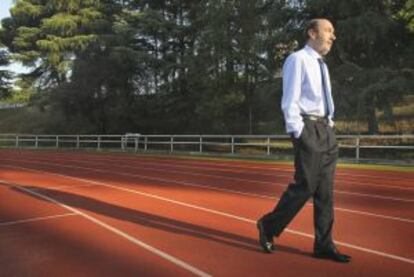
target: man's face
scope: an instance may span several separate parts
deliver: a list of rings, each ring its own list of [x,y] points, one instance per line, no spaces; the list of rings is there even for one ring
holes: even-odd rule
[[[330,50],[332,46],[333,42],[336,38],[334,32],[334,28],[332,24],[327,20],[320,20],[316,28],[309,31],[310,38],[309,41],[310,44],[319,54],[323,56],[327,54]]]

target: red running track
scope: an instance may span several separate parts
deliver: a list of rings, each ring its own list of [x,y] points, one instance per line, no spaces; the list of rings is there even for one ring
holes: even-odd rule
[[[278,251],[271,255],[262,253],[258,245],[255,223],[258,217],[272,208],[292,178],[292,165],[284,163],[254,162],[154,156],[70,152],[0,150],[0,276],[245,276],[375,276],[414,276],[414,170],[382,170],[340,167],[337,172],[335,190],[335,221],[334,238],[340,250],[354,257],[350,265],[312,258],[313,230],[312,202],[306,205],[277,241]]]

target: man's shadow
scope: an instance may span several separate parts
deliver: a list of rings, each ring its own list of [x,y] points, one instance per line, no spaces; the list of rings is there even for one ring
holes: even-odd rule
[[[45,195],[51,198],[71,207],[92,212],[98,214],[144,226],[164,231],[207,240],[246,250],[258,252],[262,252],[257,240],[250,238],[202,226],[192,224],[157,215],[152,214],[116,205],[85,196],[57,190],[26,186],[22,186],[25,190],[35,191],[40,194]],[[277,245],[277,250],[299,255],[310,256],[310,254],[297,249],[285,246]],[[44,198],[35,195],[16,187],[11,187],[13,190],[44,201],[49,201]]]

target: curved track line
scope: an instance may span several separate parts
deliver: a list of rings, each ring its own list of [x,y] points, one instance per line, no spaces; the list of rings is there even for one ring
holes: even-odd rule
[[[179,164],[185,166],[189,165],[194,166],[197,164],[201,166],[209,166],[212,168],[220,170],[217,166],[224,167],[228,167],[232,169],[236,168],[240,168],[240,172],[246,169],[255,169],[271,171],[275,170],[280,171],[293,172],[292,166],[288,166],[282,169],[280,166],[263,167],[262,165],[242,164],[239,161],[234,164],[229,164],[234,160],[229,160],[225,161],[221,160],[213,161],[202,161],[204,160],[189,158],[191,159],[175,159],[170,156],[163,156],[158,158],[148,157],[142,155],[138,157],[142,157],[146,160],[150,160],[154,161],[158,164],[163,161],[168,162],[172,159],[175,162],[179,161]],[[136,161],[135,157],[127,157],[119,158],[117,157],[99,154],[99,156],[92,153],[86,156],[91,157],[104,157],[104,160],[127,161]],[[384,178],[376,175],[360,173],[353,173],[353,176],[358,177],[367,177],[373,179],[377,179],[382,180]],[[394,176],[388,176],[387,179],[396,181],[405,180],[400,177]],[[338,176],[350,176],[347,172],[337,172]],[[351,169],[347,168],[340,168],[341,171],[343,170],[347,171]],[[57,156],[62,155],[67,156],[64,154],[54,152]],[[377,171],[379,170],[373,169],[367,169],[373,171]],[[106,160],[105,157],[110,157]],[[283,165],[290,165],[288,164],[282,164]],[[385,171],[389,172],[390,170]]]
[[[36,217],[18,220],[12,221],[0,222],[0,227],[3,226],[8,226],[26,223],[30,222],[34,222],[47,220],[65,217],[77,215],[76,213],[63,213],[65,214],[54,215],[50,216]],[[1,183],[4,183],[4,181],[0,180]]]
[[[134,161],[134,162],[138,163],[140,168],[176,173],[201,176],[221,178],[226,179],[241,180],[245,180],[247,182],[252,182],[277,185],[280,185],[274,182],[258,181],[252,180],[245,178],[239,178],[227,176],[221,176],[213,175],[205,173],[195,173],[183,171],[175,170],[173,168],[180,169],[180,168],[187,169],[191,169],[210,170],[227,172],[236,173],[246,173],[246,170],[238,170],[215,168],[210,168],[206,169],[205,167],[190,165],[176,165],[166,164],[162,163],[161,167],[172,168],[172,169],[163,169],[155,168],[150,166],[144,166],[148,164],[159,167],[161,163],[150,163],[138,160]],[[344,185],[360,186],[365,187],[376,187],[401,190],[414,191],[414,187],[405,187],[403,186],[389,185],[369,184],[365,183],[361,184],[353,180],[347,180],[337,179],[335,183],[340,183]],[[275,177],[291,177],[293,172],[291,169],[287,170],[283,169],[279,169],[277,174],[273,174],[261,173],[256,172],[253,174],[260,176],[277,178]],[[68,161],[89,163],[94,161],[94,164],[103,165],[109,165],[103,162],[107,161],[111,161],[111,159],[99,159],[95,158],[92,160],[83,160],[72,158],[64,158]],[[111,166],[122,168],[131,169],[136,169],[135,166],[115,164],[111,164]],[[280,174],[280,171],[289,172],[288,174]],[[46,159],[36,158],[36,160],[44,161]],[[348,174],[341,174],[346,176],[350,176]],[[96,163],[96,161],[101,161],[101,163]],[[337,173],[337,176],[342,175]],[[51,161],[48,158],[47,161]],[[59,161],[61,159],[55,159]],[[384,179],[382,177],[382,182]],[[143,167],[142,164],[145,164]]]
[[[414,191],[414,187],[409,187],[393,185],[384,185],[364,183],[362,184],[354,180],[350,179],[346,180],[338,179],[335,181],[344,185],[348,185],[366,187],[377,187],[395,189],[401,190]],[[276,168],[276,167],[271,170],[277,170],[278,174],[276,175],[273,173],[261,173],[255,172],[256,175],[267,177],[291,177],[293,173],[293,169],[280,168]],[[207,168],[202,166],[197,166],[193,164],[188,163],[180,163],[180,165],[174,164],[174,165],[162,163],[161,161],[162,167],[173,168],[197,169],[204,170]],[[68,159],[66,155],[64,160],[80,162],[111,161],[126,161],[121,159],[107,159],[98,157],[98,158],[93,157],[93,160],[81,160],[74,158]],[[209,167],[207,170],[212,170],[225,172],[238,173],[245,173],[245,170],[229,169],[213,167]],[[143,161],[141,160],[132,160],[133,162],[141,164],[151,164],[156,166],[160,166],[160,163]],[[366,175],[353,175],[353,177],[367,177],[371,178],[384,180],[384,178],[365,174]],[[116,164],[114,166],[122,168],[134,168],[133,166]],[[336,175],[349,177],[349,174],[341,173],[336,172]],[[183,174],[191,174],[186,172],[171,170],[171,172],[180,172]],[[251,169],[259,169],[264,170],[260,167],[245,167]],[[36,159],[41,160],[46,160],[41,158],[36,157]],[[225,178],[233,178],[228,176],[222,176]],[[49,157],[47,160],[48,161],[52,160]],[[279,173],[283,171],[283,176]],[[150,167],[150,169],[154,169],[154,167]],[[59,161],[61,159],[55,158]],[[230,167],[229,164],[225,166]],[[387,180],[391,179],[387,177]],[[250,181],[247,178],[246,181]],[[397,180],[402,180],[401,178]],[[271,183],[277,185],[277,184]]]
[[[67,205],[53,198],[40,193],[30,189],[26,188],[20,184],[16,184],[1,180],[0,181],[2,183],[8,185],[17,189],[46,200],[66,209],[90,221],[119,236],[124,238],[133,243],[147,250],[184,269],[193,273],[198,276],[204,277],[208,277],[213,276],[200,270],[183,261],[141,241],[125,232],[122,231],[106,223],[77,209]]]
[[[362,193],[352,192],[340,190],[335,189],[334,192],[340,194],[350,195],[371,198],[386,200],[396,201],[403,202],[414,202],[414,199],[401,198]],[[22,162],[28,162],[32,161],[32,163],[36,163],[48,165],[59,166],[64,167],[75,168],[93,171],[99,172],[103,172],[107,173],[107,171],[100,169],[88,167],[84,167],[71,165],[66,165],[54,163],[50,163],[32,159],[26,159]],[[274,182],[260,181],[255,181],[239,178],[231,177],[227,176],[226,179],[231,179],[237,181],[242,181],[258,183],[265,184],[273,186],[277,186],[286,187],[286,184],[279,184]],[[143,175],[140,175],[129,173],[113,172],[113,174],[121,175],[125,176],[147,178],[154,178]],[[191,175],[198,176],[203,176],[207,177],[225,179],[221,176],[218,176],[206,174],[196,173],[190,173]],[[151,170],[165,172],[170,172],[166,170],[151,168]],[[5,160],[21,162],[20,160],[10,159],[4,159]],[[187,173],[181,173],[184,174],[189,174]]]
[[[256,220],[254,220],[224,212],[204,207],[183,202],[161,196],[132,189],[124,188],[93,180],[84,178],[74,177],[62,174],[54,174],[65,178],[98,185],[114,189],[131,193],[158,200],[171,203],[182,206],[230,218],[249,223],[256,224]],[[141,246],[141,242],[143,248],[149,247],[150,249],[153,247],[146,245],[146,244],[133,238],[119,230],[75,209],[46,196],[17,185],[17,188],[20,188],[34,195],[36,195],[45,199],[49,199],[53,202],[58,204],[74,212],[79,214],[101,226]],[[377,255],[383,257],[411,264],[414,264],[414,260],[409,258],[399,256],[379,251],[339,241],[335,241],[336,244],[363,252]],[[312,234],[302,232],[286,228],[285,230],[288,232],[305,237],[314,238]],[[0,180],[0,182],[7,183],[3,181]],[[202,276],[208,276],[207,274]]]
[[[226,189],[218,187],[205,185],[201,185],[193,183],[166,179],[154,177],[150,177],[139,175],[123,173],[113,173],[119,175],[138,178],[167,183],[172,183],[177,184],[183,186],[187,186],[213,190],[242,195],[261,198],[268,199],[276,200],[280,198],[272,196],[258,194],[245,192],[236,190]],[[375,217],[383,219],[399,221],[409,223],[414,223],[414,219],[403,218],[379,214],[356,210],[348,209],[347,208],[335,207],[334,209],[339,211]],[[16,168],[49,174],[59,176],[69,176],[67,175],[63,175],[58,173],[54,173],[46,171],[28,168],[19,166],[9,165],[0,165],[4,167]],[[65,165],[56,165],[59,167],[78,168],[84,169],[86,168],[73,166]],[[101,172],[104,170],[92,169],[86,169],[88,170],[93,171]],[[314,205],[309,203],[308,206],[312,206]],[[45,163],[40,162],[41,165]],[[72,178],[78,178],[74,177],[70,176]]]

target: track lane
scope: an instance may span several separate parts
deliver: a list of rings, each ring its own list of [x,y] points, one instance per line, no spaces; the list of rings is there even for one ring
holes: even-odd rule
[[[92,187],[76,187],[60,191],[36,188],[43,193],[73,207],[80,209],[109,224],[114,225],[128,233],[139,233],[140,238],[160,248],[190,260],[192,264],[201,265],[214,275],[221,276],[250,276],[254,274],[262,276],[274,276],[274,271],[287,276],[296,276],[305,272],[317,272],[317,276],[354,276],[363,270],[374,274],[390,274],[397,271],[393,267],[384,268],[378,268],[379,257],[374,255],[361,255],[360,251],[347,250],[356,260],[352,267],[314,259],[309,256],[312,242],[287,233],[280,242],[280,249],[276,255],[267,255],[259,252],[254,238],[257,234],[255,230],[245,222],[231,220],[197,210],[189,211],[187,207],[178,206],[173,203],[151,199],[119,191],[100,189],[98,194]],[[412,267],[400,263],[397,272],[401,276],[408,276]],[[386,259],[381,264],[389,265],[390,261]],[[319,272],[322,265],[324,269],[323,273]],[[150,270],[144,275],[151,276]]]
[[[201,213],[190,211],[186,208],[181,212],[177,206],[171,203],[165,203],[161,204],[156,201],[148,201],[124,191],[104,190],[98,189],[94,186],[86,186],[78,187],[79,182],[67,181],[64,188],[59,189],[69,193],[95,199],[112,205],[123,206],[137,211],[144,212],[153,219],[161,216],[163,222],[166,218],[174,221],[172,225],[182,226],[180,222],[193,225],[190,229],[202,227],[209,228],[208,232],[213,232],[222,239],[201,238],[189,233],[182,232],[181,236],[171,237],[172,230],[152,227],[144,227],[134,221],[117,219],[114,215],[104,215],[98,212],[92,214],[127,230],[135,230],[141,235],[143,229],[148,228],[145,241],[152,241],[158,246],[180,252],[179,248],[184,244],[188,244],[200,250],[200,261],[213,259],[207,266],[212,268],[223,267],[223,259],[233,259],[235,263],[230,263],[228,268],[222,270],[232,276],[240,276],[232,273],[256,273],[260,272],[257,265],[269,269],[269,273],[280,272],[280,268],[285,268],[290,264],[293,269],[285,274],[288,276],[303,275],[303,268],[317,272],[322,265],[325,271],[317,276],[328,276],[334,274],[340,276],[357,275],[361,273],[372,274],[379,276],[394,275],[395,261],[379,258],[350,249],[345,250],[358,259],[349,267],[341,267],[342,265],[311,259],[309,255],[312,245],[312,240],[286,232],[278,242],[286,248],[275,255],[263,255],[259,253],[260,258],[255,258],[258,253],[250,250],[250,246],[257,249],[256,240],[257,232],[252,224],[240,223],[240,226],[227,218],[220,220],[217,216],[207,217]],[[268,210],[268,205],[274,205],[274,199],[257,199],[257,197],[234,195],[230,193],[211,191],[194,187],[183,190],[183,186],[167,183],[160,184],[156,182],[144,181],[129,177],[112,176],[107,168],[102,168],[109,173],[97,172],[92,174],[81,170],[56,170],[65,174],[90,178],[94,180],[108,180],[117,187],[142,190],[159,195],[176,199],[185,202],[223,210],[240,214],[253,221],[262,210]],[[311,212],[304,209],[304,213],[300,215],[292,224],[298,228],[308,228],[312,234]],[[41,174],[42,178],[35,184],[30,185],[41,189],[47,187],[57,187],[63,178],[51,179]],[[401,240],[404,236],[397,228],[395,233],[382,233],[376,234],[380,239],[396,236],[399,240],[391,239],[397,248],[410,245]],[[340,229],[353,237],[349,222],[355,221],[355,217],[351,217],[345,220],[341,217],[337,221],[345,223]],[[413,267],[407,266],[400,266],[396,272],[402,276],[410,276]],[[243,238],[229,243],[220,237],[226,237],[221,233],[234,234]],[[254,263],[252,267],[243,267],[241,271],[228,269],[244,263]],[[27,182],[33,181],[35,175],[30,175],[25,177],[20,174],[20,178],[26,178]],[[55,193],[53,188],[49,193],[62,198],[61,192]],[[374,224],[380,221],[366,222],[362,220],[359,224]],[[363,243],[366,234],[362,233],[359,237]],[[180,245],[171,244],[171,240],[178,240]],[[255,254],[244,256],[244,251]],[[216,258],[213,253],[224,253]],[[187,248],[182,255],[189,255]],[[154,229],[156,229],[158,236],[154,235]],[[340,237],[346,234],[335,234]],[[166,174],[165,178],[172,177]],[[380,223],[380,228],[385,226]],[[84,210],[89,213],[89,209]],[[266,276],[267,272],[262,273]]]
[[[26,211],[27,216],[32,215],[42,204],[52,205],[55,209],[66,210],[75,213],[78,217],[66,218],[62,217],[53,221],[32,221],[6,226],[0,226],[0,244],[9,252],[0,254],[0,264],[2,268],[1,276],[135,276],[139,275],[152,276],[164,276],[166,272],[179,276],[199,276],[206,277],[210,275],[168,254],[139,241],[135,238],[113,226],[106,224],[76,208],[79,204],[68,206],[55,197],[50,197],[39,187],[33,187],[27,184],[17,184],[1,180],[2,184],[7,187],[9,193],[16,194],[17,198],[21,197],[26,198],[26,207],[30,206],[32,209]],[[17,205],[13,205],[8,208],[13,209]],[[157,267],[153,268],[154,263]]]
[[[143,163],[158,166],[164,166],[194,170],[200,169],[205,170],[211,169],[216,173],[221,171],[225,172],[238,174],[243,173],[247,170],[256,174],[267,176],[272,178],[281,176],[290,177],[293,172],[293,165],[289,162],[258,162],[234,160],[230,160],[188,157],[162,156],[163,157],[148,155],[131,155],[123,153],[114,153],[108,154],[97,152],[96,153],[82,152],[31,151],[29,150],[21,151],[9,150],[7,151],[0,151],[0,155],[23,155],[23,157],[34,158],[46,157],[48,159],[54,158],[61,159],[68,159],[73,158],[82,160],[112,162],[122,165],[135,165],[140,167]],[[379,183],[390,182],[397,182],[397,185],[392,185],[393,188],[410,189],[414,189],[414,184],[411,180],[414,174],[414,170],[396,171],[381,169],[379,170],[366,168],[362,169],[342,167],[337,168],[337,178],[353,184],[361,186],[366,184],[375,186]],[[364,184],[359,181],[361,177],[365,180]],[[387,187],[386,184],[380,187]]]
[[[81,166],[76,163],[68,161],[63,161],[54,163],[39,161],[31,161],[26,159],[23,163],[32,164],[37,164],[51,168],[60,167],[58,166],[76,171],[86,171],[86,174],[92,174],[88,170],[100,175],[101,173],[106,174],[107,178],[137,178],[154,181],[156,183],[162,180],[193,186],[195,185],[215,187],[259,195],[270,197],[280,196],[284,192],[284,187],[271,184],[264,185],[259,183],[255,185],[248,183],[230,181],[226,179],[216,179],[212,181],[210,177],[200,177],[194,182],[194,176],[181,175],[177,173],[171,174],[167,172],[156,172],[150,174],[151,170],[142,170],[139,168],[120,171],[116,171],[113,166],[99,168],[95,162],[87,166]],[[362,197],[353,197],[358,195],[351,194],[349,195],[336,194],[335,196],[337,207],[344,208],[337,211],[355,210],[365,212],[398,218],[405,218],[409,220],[413,220],[411,211],[414,203],[411,198],[402,198],[403,201],[407,199],[412,202],[402,201],[395,201],[394,197],[382,196],[374,201],[367,195],[362,195]]]
[[[252,171],[211,168],[187,165],[188,166],[160,163],[148,162],[144,160],[135,159],[134,163],[127,163],[120,161],[113,161],[109,159],[83,159],[71,157],[65,157],[64,161],[79,164],[85,164],[104,165],[123,170],[148,170],[191,175],[198,177],[220,178],[226,180],[247,182],[253,184],[261,184],[277,186],[285,188],[286,184],[292,181],[293,170],[291,168],[285,172],[281,170],[270,174]],[[403,198],[414,199],[414,187],[390,185],[386,185],[375,183],[358,182],[354,181],[350,182],[348,179],[338,178],[336,181],[336,187],[338,192],[343,194],[352,193],[368,194],[374,191],[381,196],[387,197],[387,195],[392,195],[396,198]],[[41,158],[32,156],[27,158],[29,160],[34,160],[48,162],[62,162],[62,159],[57,157]],[[382,180],[383,183],[388,180]]]
[[[306,213],[306,208],[303,216],[299,215],[297,219],[292,224],[293,227],[295,227],[296,222],[307,222],[303,225],[307,226],[305,231],[312,234],[312,224],[311,219],[312,217],[310,208]],[[204,199],[217,199],[213,196],[210,197],[206,192],[198,193],[196,188],[193,190],[186,189],[184,193],[188,193],[188,196],[184,197],[183,201],[188,201],[188,197],[193,197],[199,195],[204,195],[200,197],[190,200],[196,203]],[[172,195],[176,195],[177,191],[183,190],[179,186],[171,188],[171,186],[164,186],[155,193],[162,194],[164,190],[165,196]],[[397,234],[395,233],[388,234],[383,232],[379,232],[380,242],[387,241]],[[368,233],[364,236],[364,232],[358,231],[358,233],[352,232],[345,232],[351,238],[356,236],[369,237],[370,230],[368,229]],[[230,203],[238,203],[242,202],[239,196],[236,196],[229,200],[223,202]],[[356,226],[355,229],[359,230],[363,230],[364,227],[366,227],[366,220],[361,219],[360,222],[361,226]],[[394,228],[394,230],[398,230],[398,237],[402,237],[404,238],[407,234],[404,235],[403,228]],[[151,188],[150,192],[154,192],[154,188],[155,184],[148,184],[146,189]],[[411,248],[409,244],[405,246],[407,246],[406,252],[410,253]],[[244,205],[240,205],[243,207],[249,207],[248,202],[252,200],[250,200]],[[382,229],[385,230],[390,230],[383,227],[385,226],[381,222]],[[356,221],[354,217],[349,220],[355,223]],[[134,189],[137,185],[132,183],[131,185]],[[217,203],[213,203],[213,205],[219,205],[221,201]],[[209,202],[206,206],[211,206],[212,204]],[[124,186],[125,182],[120,183],[120,185]],[[304,227],[299,225],[299,230]],[[166,187],[171,189],[169,190],[165,191]],[[412,234],[412,231],[408,230],[409,234]],[[251,211],[251,209],[247,209],[246,212]],[[236,208],[235,213],[237,213],[238,208]],[[379,242],[378,241],[374,241],[374,244]],[[254,218],[258,216],[256,213]],[[396,250],[394,249],[386,249],[389,250]],[[184,194],[181,191],[180,194]],[[381,247],[387,247],[382,245]],[[402,248],[397,248],[400,250]],[[395,224],[392,225],[395,227]],[[338,237],[341,239],[341,236]]]

